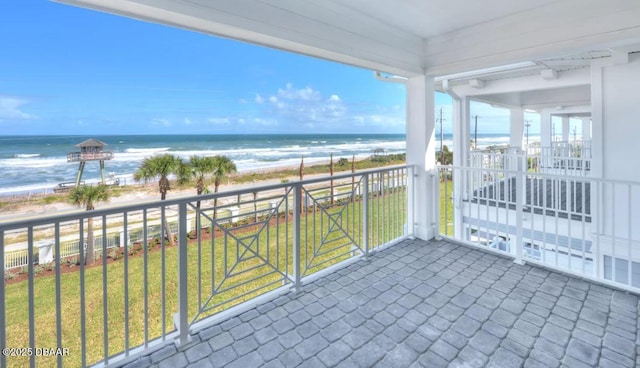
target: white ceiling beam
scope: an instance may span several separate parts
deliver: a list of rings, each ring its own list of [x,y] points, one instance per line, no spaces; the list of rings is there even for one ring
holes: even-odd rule
[[[207,1],[195,0],[189,1],[163,0],[57,0],[65,3],[142,20],[242,41],[375,70],[406,76],[424,74],[421,60],[423,39],[357,13],[351,14],[341,14],[330,8],[318,6],[312,1],[284,1],[225,0]],[[317,15],[324,10],[323,18]]]
[[[436,76],[460,72],[461,71],[529,60],[533,60],[602,48],[607,44],[627,43],[640,41],[640,1],[620,0],[603,1],[599,0],[565,0],[551,3],[529,11],[511,15],[430,38],[425,40],[425,66],[428,73]]]

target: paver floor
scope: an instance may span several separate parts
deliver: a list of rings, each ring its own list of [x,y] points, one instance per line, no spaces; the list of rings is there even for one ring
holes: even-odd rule
[[[333,274],[303,287],[302,292],[288,294],[228,320],[200,331],[190,347],[180,350],[171,344],[124,367],[220,367],[239,368],[262,367],[443,367],[637,367],[640,353],[639,298],[634,295],[537,267],[515,264],[509,259],[444,241],[408,240],[371,256],[369,261],[359,261]]]

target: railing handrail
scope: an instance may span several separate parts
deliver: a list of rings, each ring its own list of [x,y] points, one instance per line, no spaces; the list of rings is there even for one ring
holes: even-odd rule
[[[500,173],[512,175],[524,174],[534,176],[541,176],[559,179],[567,179],[567,175],[536,172],[531,172],[507,169],[491,168],[481,168],[464,166],[444,165],[436,165],[436,170],[443,169],[451,169],[471,171],[472,170],[480,170],[484,172],[496,173]],[[619,180],[617,179],[600,178],[589,176],[571,176],[570,179],[574,180],[591,181],[604,183],[619,184],[625,185],[640,186],[640,181]]]
[[[353,176],[358,176],[412,167],[412,165],[394,165],[381,168],[357,171],[353,173],[348,173],[330,176],[322,176],[322,177],[291,182],[257,186],[248,188],[239,189],[235,189],[200,195],[194,195],[164,200],[155,200],[142,202],[131,205],[117,206],[97,209],[90,211],[79,210],[66,214],[59,214],[48,216],[39,217],[35,219],[0,222],[0,231],[6,231],[27,226],[36,226],[47,225],[54,222],[63,222],[118,214],[131,211],[173,206],[177,205],[184,202],[205,201],[223,197],[233,196],[257,192],[261,192],[286,188],[292,186],[307,185],[325,181],[329,178],[336,180],[350,178]]]

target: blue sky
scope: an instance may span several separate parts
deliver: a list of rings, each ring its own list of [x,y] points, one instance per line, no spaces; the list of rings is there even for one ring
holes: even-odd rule
[[[119,134],[261,133],[405,133],[405,89],[404,85],[377,81],[371,71],[276,50],[42,0],[21,0],[0,2],[0,43],[4,51],[0,61],[0,127],[3,135],[24,134]],[[473,103],[472,113],[482,116],[481,132],[508,132],[508,112]],[[436,109],[443,105],[445,113],[445,133],[451,130],[451,102],[447,95],[436,94]]]

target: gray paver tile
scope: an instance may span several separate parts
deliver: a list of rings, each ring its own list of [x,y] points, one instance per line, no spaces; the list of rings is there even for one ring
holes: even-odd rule
[[[229,330],[230,333],[234,339],[235,340],[239,340],[255,332],[254,331],[254,330],[249,323],[243,323]]]
[[[231,346],[225,348],[215,352],[210,355],[209,360],[213,365],[215,367],[224,367],[230,362],[236,359],[238,356]]]
[[[418,361],[424,367],[443,368],[449,366],[448,362],[438,355],[430,351],[426,353],[421,355]]]
[[[614,334],[606,333],[603,340],[603,347],[611,350],[616,352],[620,354],[631,358],[635,355],[634,351],[635,347],[635,343],[633,341],[625,339],[619,336]]]
[[[381,363],[381,365],[385,367],[396,368],[402,368],[410,366],[410,364],[418,358],[418,354],[414,352],[411,348],[404,344],[400,344],[387,353]]]
[[[447,361],[451,361],[458,354],[458,350],[453,346],[442,340],[437,340],[439,341],[434,342],[430,348],[430,350],[438,355]]]
[[[294,349],[299,356],[304,360],[305,360],[315,355],[322,350],[326,348],[329,344],[327,340],[319,334],[316,334],[309,338],[304,340],[299,344],[294,347]]]
[[[480,328],[482,325],[481,323],[471,318],[466,316],[462,316],[454,323],[452,328],[468,338],[472,337]]]
[[[357,364],[361,367],[371,367],[373,366],[384,357],[385,354],[379,346],[371,341],[366,344],[352,353],[351,359]]]
[[[479,368],[484,367],[487,361],[488,361],[488,357],[481,352],[471,347],[468,346],[462,349],[458,355],[458,358],[465,367],[475,367]],[[455,363],[451,364],[455,366]]]
[[[325,349],[318,354],[318,358],[325,364],[328,366],[333,366],[346,359],[353,352],[350,348],[341,342],[337,342],[330,345]]]
[[[251,335],[237,341],[232,345],[240,357],[247,354],[247,353],[257,349],[259,345],[253,335]]]
[[[282,354],[285,350],[281,344],[277,340],[273,340],[260,346],[257,351],[262,357],[266,361],[270,361],[276,358]]]
[[[288,349],[296,345],[302,341],[303,339],[298,333],[297,331],[293,330],[292,330],[280,336],[277,340],[285,349]]]
[[[533,359],[539,362],[545,366],[551,368],[555,368],[559,366],[561,361],[548,354],[537,349],[535,349],[530,352],[529,357],[531,359]]]
[[[494,367],[498,368],[509,367],[518,367],[523,364],[524,360],[517,355],[510,351],[503,348],[499,348],[490,358],[487,367]]]
[[[493,335],[483,330],[477,332],[474,337],[470,341],[470,345],[474,348],[486,355],[491,355],[499,345],[501,340]]]
[[[189,364],[188,363],[187,359],[183,353],[178,353],[164,360],[159,363],[159,368],[181,368],[185,367]]]
[[[278,360],[286,367],[298,367],[302,362],[303,361],[301,357],[293,350],[287,350],[278,357]]]
[[[576,339],[572,339],[569,343],[567,349],[567,354],[583,362],[593,366],[598,362],[599,356],[599,352],[596,348],[581,341]]]
[[[192,363],[202,359],[208,356],[213,352],[210,346],[207,342],[202,342],[185,351],[185,354],[188,361]]]
[[[161,361],[173,355],[174,354],[176,354],[177,350],[174,345],[168,345],[150,355],[151,361],[154,363]]]

